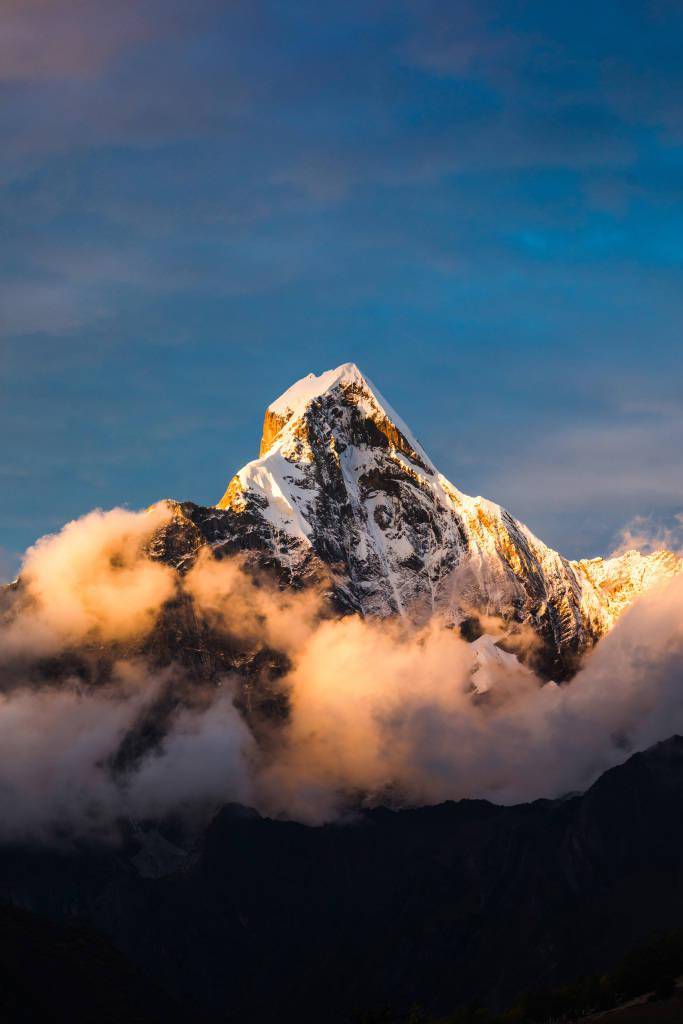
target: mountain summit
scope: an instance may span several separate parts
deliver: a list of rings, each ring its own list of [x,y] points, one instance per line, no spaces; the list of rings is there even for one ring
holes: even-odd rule
[[[344,394],[357,394],[360,404],[364,404],[366,414],[376,422],[382,422],[391,427],[397,443],[411,449],[414,455],[418,450],[422,458],[427,461],[427,456],[412,436],[409,429],[370,380],[364,376],[354,362],[345,364],[316,376],[311,373],[293,385],[266,409],[260,455],[264,455],[276,441],[288,422],[304,415],[311,402],[340,387]]]
[[[233,477],[213,512],[184,504],[183,510],[200,530],[199,543],[209,542],[217,554],[246,550],[281,573],[282,581],[300,586],[314,580],[326,582],[341,610],[376,616],[406,615],[420,622],[436,612],[456,626],[485,614],[499,616],[511,628],[525,623],[540,639],[534,666],[547,676],[562,679],[571,674],[580,655],[611,627],[619,613],[639,592],[680,570],[683,562],[668,551],[645,555],[632,551],[619,558],[570,561],[548,547],[502,507],[483,498],[466,496],[440,474],[412,433],[371,381],[351,362],[332,370],[302,378],[266,408],[259,458],[247,464]]]

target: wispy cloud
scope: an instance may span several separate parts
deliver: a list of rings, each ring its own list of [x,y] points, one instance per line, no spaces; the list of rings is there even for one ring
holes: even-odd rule
[[[490,476],[489,486],[518,516],[529,521],[534,530],[574,557],[609,552],[605,545],[617,543],[616,535],[626,528],[626,521],[644,526],[650,521],[654,535],[658,531],[665,547],[674,537],[676,516],[683,507],[683,481],[675,470],[683,441],[683,415],[677,409],[671,414],[661,415],[648,422],[591,422],[579,427],[564,424],[561,429],[545,432],[532,447],[516,451]],[[637,530],[642,544],[633,536],[634,546],[641,547],[647,538],[642,530]]]
[[[29,81],[80,78],[89,78],[101,72],[128,49],[155,36],[163,28],[154,5],[147,2],[141,4],[125,0],[110,4],[97,0],[84,4],[69,0],[5,0],[2,9],[0,35],[0,79],[7,81]]]
[[[598,20],[588,5],[417,2],[292,5],[258,2],[8,0],[0,14],[0,78],[2,85],[0,174],[2,387],[0,425],[29,481],[40,437],[42,479],[2,493],[2,521],[18,523],[25,505],[38,508],[46,484],[57,507],[73,515],[96,501],[82,480],[107,480],[100,467],[136,437],[143,439],[111,475],[105,501],[144,500],[191,484],[206,499],[215,491],[216,478],[251,453],[261,408],[292,377],[355,357],[381,380],[394,383],[441,465],[462,484],[501,498],[560,543],[568,524],[552,518],[571,508],[573,536],[586,527],[593,495],[602,503],[602,535],[612,534],[653,493],[659,511],[674,494],[676,449],[661,426],[614,415],[612,426],[581,397],[584,380],[595,379],[607,393],[622,363],[658,375],[660,391],[676,376],[681,324],[681,178],[677,145],[680,12],[675,4],[606,3]],[[204,465],[170,450],[152,459],[144,438],[170,435],[176,413],[195,397],[202,409],[223,410],[220,432],[187,430],[183,452],[202,450]],[[642,487],[623,453],[630,444],[643,469]],[[496,464],[501,451],[522,461],[518,473]],[[601,472],[597,452],[619,471],[622,485]],[[516,452],[508,452],[509,423],[520,425]],[[230,423],[228,413],[250,401],[253,411]],[[474,471],[461,482],[456,450]],[[585,490],[565,482],[585,471]],[[165,344],[174,345],[173,361],[158,358]],[[628,490],[635,506],[618,512]],[[474,383],[485,366],[485,387]]]
[[[646,553],[651,553],[656,551],[667,550],[679,553],[683,550],[683,512],[672,515],[672,526],[657,521],[654,517],[636,516],[619,531],[617,547],[610,554],[618,556],[630,550],[636,550]]]

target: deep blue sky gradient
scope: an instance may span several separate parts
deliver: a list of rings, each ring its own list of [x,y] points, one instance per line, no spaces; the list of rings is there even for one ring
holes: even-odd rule
[[[285,2],[192,0],[7,0],[0,13],[0,226],[0,576],[13,572],[20,552],[37,537],[95,506],[143,506],[163,496],[216,502],[232,472],[257,453],[263,407],[297,378],[353,359],[372,377],[415,431],[440,468],[460,489],[498,499],[547,541],[571,556],[607,551],[633,516],[646,516],[653,530],[670,527],[683,506],[683,6],[678,2],[556,2],[402,0]]]

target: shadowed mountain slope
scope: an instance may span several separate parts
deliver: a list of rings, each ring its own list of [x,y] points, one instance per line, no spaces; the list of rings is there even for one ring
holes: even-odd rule
[[[396,812],[380,809],[362,813],[347,823],[315,828],[289,822],[269,820],[243,808],[225,807],[178,869],[176,860],[154,878],[140,875],[140,849],[133,841],[116,850],[82,848],[77,852],[6,848],[0,852],[0,896],[65,919],[77,912],[110,936],[126,955],[167,991],[224,1020],[287,1021],[349,1021],[355,1011],[387,1005],[406,1012],[414,1003],[444,1011],[476,998],[491,1006],[505,1007],[522,989],[559,983],[604,968],[658,929],[680,926],[683,916],[683,739],[676,736],[604,774],[584,796],[506,808],[475,800]]]

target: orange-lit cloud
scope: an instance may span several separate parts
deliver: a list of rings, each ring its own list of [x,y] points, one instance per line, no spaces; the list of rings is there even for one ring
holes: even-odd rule
[[[221,630],[250,643],[260,643],[289,654],[300,651],[316,626],[320,612],[320,597],[315,591],[280,591],[267,580],[255,581],[245,574],[241,558],[215,560],[208,551],[203,551],[184,580],[184,589],[194,600],[205,616]]]
[[[150,630],[163,604],[172,596],[176,587],[176,574],[171,568],[144,555],[144,545],[170,517],[169,509],[160,505],[146,513],[133,513],[119,508],[106,512],[97,511],[66,525],[58,534],[45,537],[27,551],[21,570],[21,591],[2,633],[2,656],[47,654],[89,638],[103,642],[129,639]]]
[[[475,649],[437,619],[418,629],[398,621],[331,618],[317,592],[294,593],[246,572],[241,559],[216,560],[205,551],[182,582],[172,569],[148,558],[145,544],[170,513],[164,506],[145,514],[96,511],[37,544],[25,557],[21,589],[0,628],[0,667],[94,639],[103,644],[140,639],[153,625],[168,599],[181,589],[213,631],[254,651],[264,646],[284,653],[289,668],[279,683],[291,705],[288,721],[273,724],[267,744],[257,743],[235,706],[238,679],[227,676],[206,688],[184,678],[178,665],[159,672],[132,653],[116,662],[107,685],[88,689],[67,675],[49,687],[32,685],[29,672],[0,697],[0,833],[8,835],[54,834],[55,828],[107,834],[117,816],[161,814],[172,807],[240,800],[269,813],[317,823],[335,818],[352,804],[388,801],[411,805],[473,796],[508,803],[580,790],[630,753],[683,729],[683,574],[646,593],[625,613],[568,686],[542,685],[529,670],[505,658],[490,669],[487,692],[477,690]],[[154,705],[170,679],[193,700],[176,702],[161,743],[144,753],[122,777],[111,771],[112,760],[125,736]],[[483,623],[492,639],[501,632],[501,623],[491,618]]]

